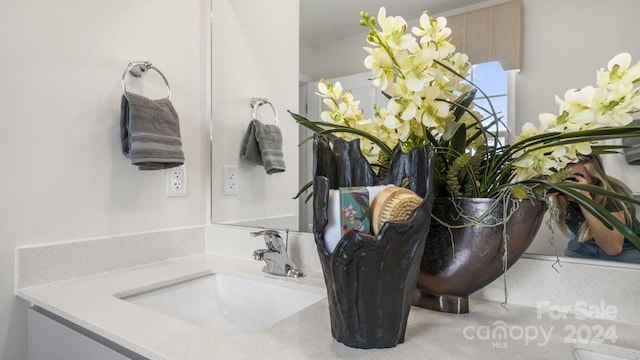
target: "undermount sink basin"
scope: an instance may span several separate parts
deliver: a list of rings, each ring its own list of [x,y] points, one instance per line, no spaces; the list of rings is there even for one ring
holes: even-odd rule
[[[213,331],[228,334],[252,333],[262,330],[326,297],[325,295],[294,289],[265,282],[245,279],[224,274],[215,273],[198,278],[123,298],[123,300],[140,305]]]

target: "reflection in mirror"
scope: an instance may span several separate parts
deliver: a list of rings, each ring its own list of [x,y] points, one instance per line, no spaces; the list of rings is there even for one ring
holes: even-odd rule
[[[289,151],[299,152],[300,179],[285,184],[265,176],[237,160],[227,160],[237,165],[241,180],[251,179],[252,183],[241,183],[241,193],[247,192],[256,196],[229,198],[220,193],[221,184],[215,183],[222,176],[215,161],[220,153],[213,151],[212,198],[212,222],[271,227],[287,227],[293,230],[310,231],[310,217],[305,215],[304,206],[290,199],[308,179],[311,169],[311,154],[307,147],[297,147],[297,143],[308,135],[299,129],[287,113],[288,109],[313,117],[310,111],[316,111],[318,100],[312,83],[322,78],[328,79],[353,77],[354,82],[367,69],[363,66],[365,35],[358,25],[360,9],[376,14],[379,5],[386,5],[388,14],[401,15],[413,25],[423,10],[427,9],[432,14],[449,16],[505,1],[487,1],[479,4],[475,1],[426,1],[416,5],[414,1],[373,1],[357,5],[350,10],[343,1],[332,6],[336,0],[306,0],[300,2],[299,75],[300,96],[293,100],[274,102],[280,115],[279,121],[285,137],[296,133],[295,146],[284,152],[287,157]],[[631,54],[634,62],[640,59],[640,43],[632,41],[626,35],[640,32],[640,24],[634,16],[640,5],[636,0],[618,0],[616,8],[603,6],[599,0],[568,0],[561,2],[550,0],[522,0],[523,12],[522,69],[508,80],[510,92],[507,113],[513,124],[509,131],[519,133],[524,122],[536,122],[541,112],[558,113],[554,95],[564,96],[565,90],[595,84],[595,71],[606,66],[608,60],[616,54],[625,51]],[[640,194],[640,166],[629,166],[622,155],[606,155],[603,160],[607,173],[625,182],[634,193]],[[561,255],[568,239],[559,230],[554,233],[543,224],[534,242],[527,252],[532,254]],[[240,207],[229,204],[233,201],[245,202],[249,206],[264,208],[273,218],[266,219],[234,211]],[[287,224],[271,221],[283,212],[272,206],[293,202],[297,205]],[[276,199],[262,200],[258,193],[286,187],[286,192]],[[353,90],[362,101],[376,102],[376,95],[355,86]],[[256,62],[251,66],[263,66],[265,71],[281,68],[283,64],[267,65]],[[224,120],[213,113],[213,130]],[[247,119],[236,134],[240,138],[248,123]],[[272,97],[276,95],[250,93],[246,100],[252,96]],[[254,46],[260,47],[262,37],[256,36]],[[597,28],[584,19],[597,19]],[[245,12],[267,11],[246,7]],[[250,116],[250,109],[247,102],[246,117]],[[239,145],[231,144],[228,149],[236,149]],[[214,43],[214,63],[216,60],[216,44]],[[622,7],[630,11],[615,11]],[[295,124],[285,129],[287,122]],[[341,16],[347,17],[342,26]],[[235,64],[229,61],[228,70]],[[229,106],[226,102],[216,106]],[[453,44],[457,35],[453,32]],[[296,211],[299,205],[303,211]],[[577,7],[581,12],[576,16]],[[234,99],[238,104],[243,100]]]

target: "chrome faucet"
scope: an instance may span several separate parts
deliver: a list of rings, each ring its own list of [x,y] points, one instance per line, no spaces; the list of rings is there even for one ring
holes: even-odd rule
[[[258,236],[263,235],[267,249],[259,249],[254,251],[253,254],[255,260],[261,260],[265,261],[266,265],[263,269],[264,272],[274,275],[296,277],[303,277],[305,275],[293,262],[288,256],[287,252],[288,230],[286,231],[284,240],[281,232],[276,230],[267,229],[265,230],[249,233],[253,236]]]

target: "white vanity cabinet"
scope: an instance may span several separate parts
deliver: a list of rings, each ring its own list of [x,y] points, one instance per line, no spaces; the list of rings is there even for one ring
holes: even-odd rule
[[[113,360],[146,359],[140,356],[120,347],[119,351],[115,350],[118,346],[100,338],[96,335],[69,323],[64,324],[65,321],[54,316],[48,317],[45,312],[30,307],[28,311],[28,360]]]

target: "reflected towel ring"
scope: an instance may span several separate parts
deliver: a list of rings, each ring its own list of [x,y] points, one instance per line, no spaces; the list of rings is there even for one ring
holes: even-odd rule
[[[257,119],[256,115],[257,111],[258,108],[263,105],[268,104],[271,108],[273,112],[274,116],[274,124],[277,125],[278,123],[278,119],[276,110],[272,103],[267,99],[265,98],[257,98],[253,97],[255,98],[251,98],[250,103],[253,110],[252,115],[252,119]]]
[[[167,79],[164,75],[159,69],[152,65],[152,63],[148,61],[131,61],[128,65],[123,74],[122,79],[122,87],[124,92],[125,98],[127,94],[126,79],[129,73],[135,77],[141,77],[150,70],[153,70],[159,74],[164,81],[166,85],[167,89],[167,99],[169,99],[171,95],[171,89],[169,83]]]

